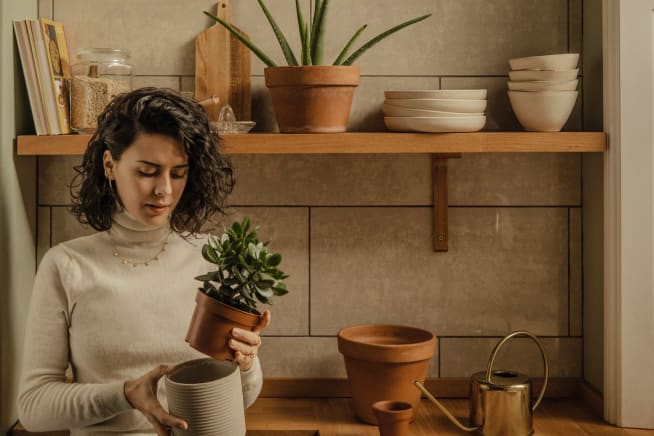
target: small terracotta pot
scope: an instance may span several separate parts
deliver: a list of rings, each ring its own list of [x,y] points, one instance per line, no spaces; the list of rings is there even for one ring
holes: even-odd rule
[[[236,327],[246,330],[253,330],[259,322],[260,314],[252,314],[227,305],[213,298],[198,290],[196,297],[196,304],[185,340],[195,349],[215,359],[224,360],[233,359],[233,354],[227,343],[231,336],[232,329]]]
[[[434,353],[436,344],[436,337],[431,332],[413,327],[394,325],[362,325],[343,328],[338,333],[338,347],[344,358],[352,399],[352,404],[355,414],[360,420],[372,424],[377,424],[377,420],[372,411],[372,404],[390,398],[408,403],[415,409],[419,405],[420,393],[413,384],[413,380],[424,381],[430,360]]]
[[[318,66],[309,66],[268,67],[264,69],[265,83],[270,92],[275,113],[280,132],[285,133],[336,133],[346,131],[350,110],[355,89],[359,82],[360,76],[359,67],[351,66]]]
[[[412,406],[408,403],[400,401],[379,401],[372,404],[373,412],[377,419],[379,427],[380,436],[407,436],[409,433],[409,425],[414,415]]]

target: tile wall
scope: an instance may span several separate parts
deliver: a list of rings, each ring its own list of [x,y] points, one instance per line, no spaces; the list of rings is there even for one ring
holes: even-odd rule
[[[450,252],[434,253],[431,247],[431,177],[429,155],[365,155],[233,156],[238,186],[231,198],[231,219],[246,214],[261,224],[262,237],[273,240],[273,248],[284,254],[290,292],[273,307],[273,318],[261,353],[266,377],[345,377],[344,367],[334,339],[339,327],[360,323],[403,323],[430,329],[439,336],[438,352],[429,370],[432,376],[465,377],[484,367],[490,351],[500,336],[516,329],[528,329],[543,337],[554,377],[582,377],[581,158],[578,154],[472,154],[450,161],[449,190]],[[332,0],[326,38],[333,43],[326,57],[332,57],[361,23],[369,23],[368,37],[398,22],[429,12],[433,17],[390,38],[361,58],[362,81],[356,94],[349,129],[357,131],[384,130],[380,107],[385,89],[489,88],[488,130],[520,130],[506,97],[507,61],[510,57],[581,50],[582,0]],[[152,85],[194,91],[194,37],[211,24],[200,11],[216,6],[210,0],[40,0],[40,14],[65,22],[71,52],[81,47],[122,47],[131,50],[137,86]],[[67,211],[69,182],[79,157],[40,157],[39,164],[38,259],[48,247],[91,231],[78,225]],[[275,40],[255,0],[232,0],[233,21],[269,52],[278,53]],[[253,116],[260,131],[276,129],[262,77],[262,63],[252,57]],[[499,365],[537,375],[541,371],[537,349],[524,340],[517,340],[501,354]],[[294,1],[266,0],[292,43],[296,47]],[[582,130],[581,99],[564,130]]]

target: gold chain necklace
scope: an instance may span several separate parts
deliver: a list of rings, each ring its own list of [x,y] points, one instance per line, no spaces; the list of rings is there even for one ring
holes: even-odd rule
[[[159,256],[165,251],[167,246],[170,233],[168,233],[161,246],[157,253],[153,256],[144,260],[136,260],[121,256],[115,244],[109,235],[109,237],[112,243],[112,252],[113,256],[119,259],[122,263],[126,265],[130,265],[134,268],[140,265],[145,267],[149,266],[151,262],[159,260]]]

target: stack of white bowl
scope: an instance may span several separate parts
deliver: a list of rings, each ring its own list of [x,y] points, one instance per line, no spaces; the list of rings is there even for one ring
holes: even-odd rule
[[[570,116],[578,95],[577,84],[579,54],[575,53],[558,54],[510,59],[509,63],[511,68],[509,72],[508,93],[512,108],[520,124],[528,131],[560,131]]]
[[[415,132],[472,132],[481,130],[486,122],[485,110],[487,105],[487,89],[467,89],[465,90],[407,90],[403,91],[393,90],[385,91],[385,100],[383,105],[384,121],[387,128],[392,131]]]

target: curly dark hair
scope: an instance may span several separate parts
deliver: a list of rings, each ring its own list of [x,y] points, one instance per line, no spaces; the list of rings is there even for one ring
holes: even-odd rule
[[[122,154],[134,141],[139,133],[153,133],[167,135],[180,143],[188,157],[189,168],[186,186],[178,204],[171,215],[170,224],[173,230],[181,234],[194,234],[200,232],[204,224],[216,213],[225,214],[224,203],[227,195],[232,191],[234,184],[230,160],[218,151],[220,140],[216,130],[211,126],[205,109],[193,99],[184,97],[172,89],[146,87],[119,95],[112,100],[98,117],[98,127],[90,140],[81,164],[74,168],[77,173],[70,186],[73,205],[70,212],[83,224],[88,224],[98,231],[109,230],[112,224],[112,215],[118,207],[116,200],[117,194],[105,177],[103,162],[104,151],[109,150],[114,160],[120,160]]]

